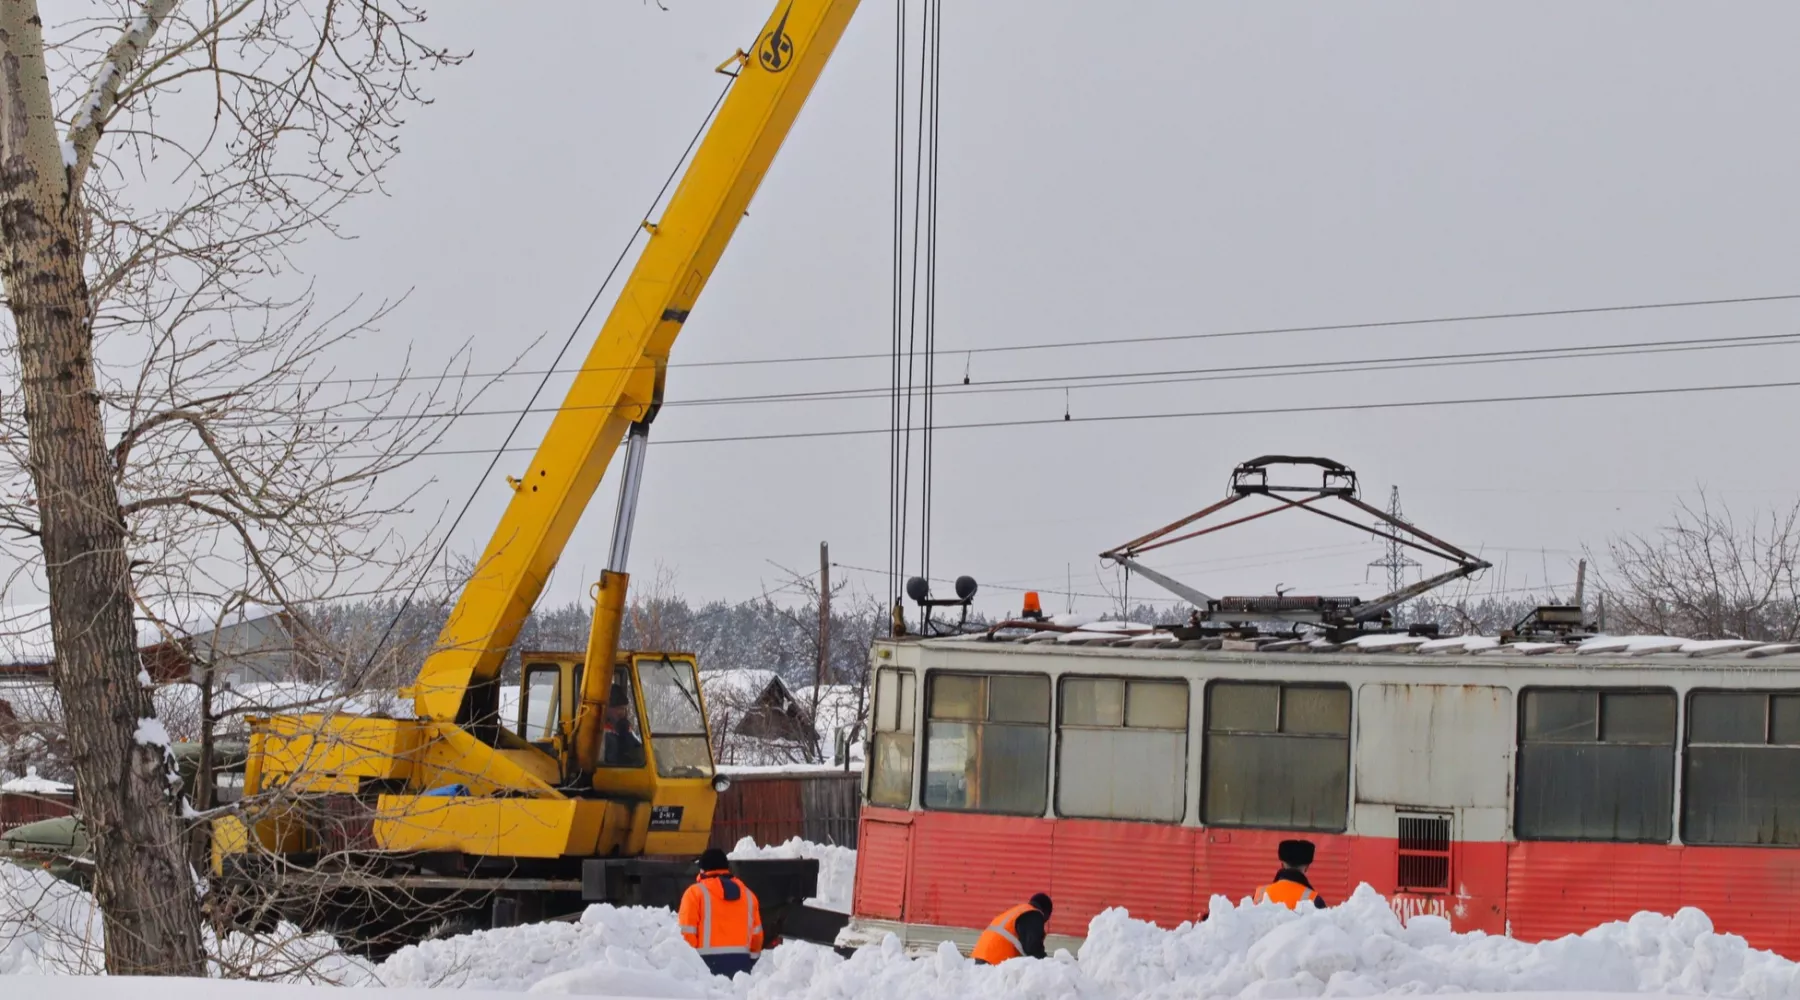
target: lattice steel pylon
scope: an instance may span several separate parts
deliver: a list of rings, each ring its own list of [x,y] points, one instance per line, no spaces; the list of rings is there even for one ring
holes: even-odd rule
[[[1379,568],[1387,571],[1389,591],[1396,592],[1405,586],[1404,576],[1406,569],[1422,569],[1422,564],[1408,557],[1400,539],[1396,536],[1386,540],[1384,557],[1366,564],[1371,568]],[[1386,513],[1396,521],[1404,522],[1398,488],[1396,484],[1390,488],[1390,497]]]

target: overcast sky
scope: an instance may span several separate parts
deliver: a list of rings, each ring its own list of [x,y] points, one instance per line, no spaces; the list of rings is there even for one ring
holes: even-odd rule
[[[1777,3],[1064,3],[987,0],[945,4],[938,313],[942,377],[987,382],[1798,332],[1800,302],[967,355],[959,350],[1023,344],[1800,293],[1800,132],[1792,128],[1800,6]],[[1503,563],[1484,588],[1568,584],[1577,552],[1620,531],[1652,531],[1697,484],[1739,508],[1792,504],[1800,479],[1787,435],[1799,391],[1772,389],[1693,395],[1082,423],[939,434],[933,571],[982,579],[989,611],[1016,608],[1015,585],[1096,594],[1114,583],[1094,554],[1220,497],[1233,464],[1266,451],[1326,455],[1354,466],[1378,505],[1394,483],[1418,524]],[[482,365],[501,365],[542,335],[525,368],[547,365],[719,88],[713,67],[752,36],[768,12],[760,2],[497,3],[432,3],[434,40],[474,57],[427,82],[436,104],[412,116],[386,197],[360,203],[344,219],[356,242],[314,244],[307,257],[325,296],[412,294],[354,363],[391,371],[410,346],[472,342]],[[676,364],[886,351],[889,339],[893,6],[865,0],[674,349]],[[743,599],[779,582],[778,564],[811,569],[822,539],[848,568],[886,565],[887,442],[878,435],[653,447],[631,566],[642,577],[662,563],[691,597]],[[1768,382],[1800,378],[1795,345],[1653,355],[1071,390],[1065,400],[1076,418]],[[1159,563],[1212,593],[1263,592],[1276,585],[1374,596],[1379,545],[1345,529],[1291,514],[1170,551]],[[654,428],[658,440],[887,426],[886,399],[667,407]],[[887,361],[676,368],[669,399],[886,386]],[[548,599],[575,598],[603,565],[616,485],[609,475],[560,566]],[[1062,417],[1065,390],[972,394],[939,401],[942,424]],[[414,470],[435,479],[418,531],[475,487],[478,460],[427,457]],[[477,552],[509,492],[496,475],[452,544]],[[511,418],[468,418],[454,447],[497,446]],[[532,380],[513,379],[489,401],[520,406]]]

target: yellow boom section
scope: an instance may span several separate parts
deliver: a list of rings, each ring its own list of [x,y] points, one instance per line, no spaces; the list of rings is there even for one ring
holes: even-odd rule
[[[573,384],[524,475],[514,482],[514,494],[412,692],[420,718],[455,722],[470,685],[494,678],[630,424],[654,416],[669,350],[855,9],[858,0],[790,0],[779,5],[760,32],[753,50],[727,64],[739,66],[737,78],[661,217]]]

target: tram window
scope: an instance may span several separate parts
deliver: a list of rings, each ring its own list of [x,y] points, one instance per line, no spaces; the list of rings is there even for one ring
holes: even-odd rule
[[[1178,822],[1184,817],[1185,803],[1188,692],[1186,682],[1066,676],[1061,682],[1058,746],[1057,814],[1072,817]]]
[[[922,798],[927,808],[1032,815],[1042,815],[1046,807],[1050,717],[1049,678],[1041,675],[976,675],[934,674],[929,677],[925,780]]]
[[[1690,844],[1800,846],[1800,694],[1753,692],[1694,692],[1690,697],[1684,783],[1683,840]]]
[[[1672,692],[1541,689],[1524,692],[1518,774],[1516,833],[1521,839],[1664,842],[1671,838],[1676,704]]]
[[[1202,819],[1209,824],[1324,831],[1343,831],[1348,809],[1350,693],[1346,686],[1263,684],[1222,681],[1211,684],[1207,691],[1207,732]]]
[[[876,679],[874,731],[874,757],[869,795],[873,804],[905,808],[911,805],[914,767],[916,682],[914,671],[891,669],[878,670]]]

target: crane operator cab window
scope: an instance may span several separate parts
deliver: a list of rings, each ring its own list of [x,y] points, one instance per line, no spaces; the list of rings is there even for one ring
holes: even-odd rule
[[[642,767],[645,762],[644,744],[640,734],[636,706],[633,698],[630,672],[621,669],[615,670],[606,709],[601,765],[612,767]]]
[[[658,654],[634,656],[636,672],[642,688],[653,754],[658,775],[665,778],[711,778],[713,771],[710,744],[694,663],[691,659],[680,659]]]
[[[562,694],[564,668],[557,663],[532,663],[527,666],[518,713],[517,734],[548,752],[555,753],[555,741],[564,734],[566,723]]]

